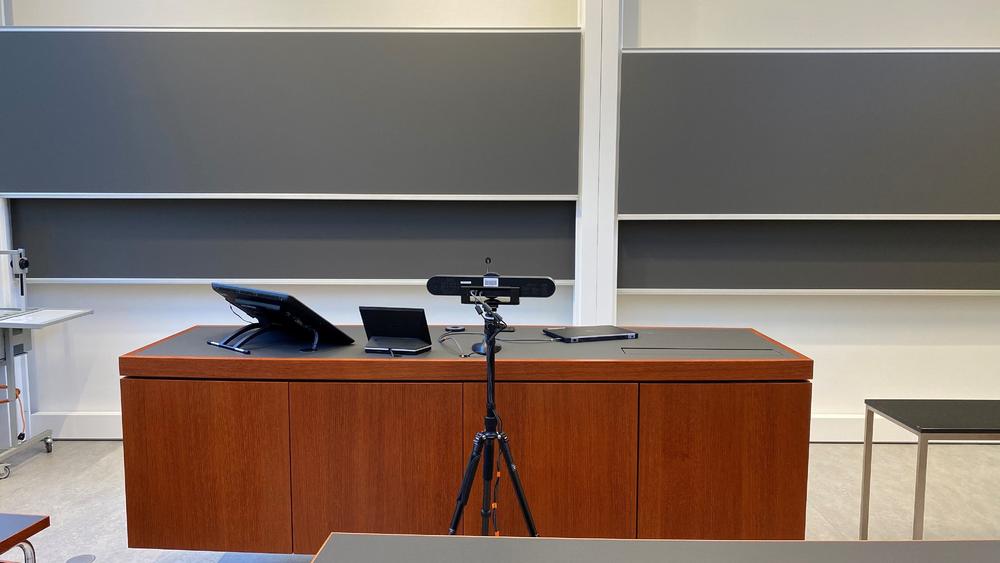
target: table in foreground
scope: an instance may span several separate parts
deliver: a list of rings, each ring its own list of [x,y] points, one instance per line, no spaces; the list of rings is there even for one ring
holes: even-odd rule
[[[927,467],[928,441],[1000,440],[1000,400],[928,399],[867,399],[865,403],[866,409],[861,502],[861,510],[859,539],[868,540],[873,431],[874,414],[878,413],[886,419],[915,434],[918,438],[914,504],[913,539],[923,539],[924,511]]]
[[[0,514],[0,554],[16,547],[20,548],[24,555],[25,563],[35,563],[35,550],[29,540],[35,534],[44,529],[49,527],[50,521],[48,516],[11,514]]]
[[[995,562],[1000,551],[1000,541],[897,542],[883,541],[876,542],[744,541],[621,540],[601,539],[509,538],[357,534],[334,533],[314,559],[313,563],[488,563],[694,563],[882,563],[890,562],[931,563],[958,561],[965,563]]]
[[[227,551],[315,553],[330,532],[446,533],[474,433],[481,429],[485,390],[484,358],[459,358],[449,342],[415,358],[364,354],[361,344],[302,353],[301,344],[263,335],[248,356],[204,344],[232,332],[234,327],[195,327],[120,358],[128,536],[131,547]],[[569,344],[542,341],[539,328],[521,327],[505,338],[497,363],[497,403],[540,534],[552,537],[739,539],[800,539],[804,536],[812,360],[749,329],[641,328],[638,340]],[[499,524],[504,536],[525,533],[506,474],[499,491]],[[478,510],[471,508],[463,522],[467,533],[478,531]],[[341,327],[358,342],[365,342],[360,326]],[[477,478],[470,499],[481,496],[481,479]],[[461,336],[465,351],[477,337]]]

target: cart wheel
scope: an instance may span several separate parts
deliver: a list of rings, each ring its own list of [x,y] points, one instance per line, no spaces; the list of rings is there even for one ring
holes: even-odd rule
[[[11,473],[11,466],[8,464],[0,465],[0,479],[5,479],[9,477]]]
[[[52,453],[53,449],[53,439],[51,438],[45,438],[43,442],[47,453]]]

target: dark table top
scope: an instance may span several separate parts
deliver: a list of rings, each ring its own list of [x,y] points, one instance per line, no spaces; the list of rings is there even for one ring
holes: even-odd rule
[[[540,326],[518,326],[515,333],[505,333],[498,339],[504,349],[497,356],[497,380],[520,381],[805,381],[812,377],[812,360],[751,329],[638,327],[639,338],[567,344],[545,337]],[[481,356],[459,357],[459,347],[468,354],[473,343],[482,339],[479,327],[469,326],[469,331],[455,335],[452,341],[437,342],[444,327],[431,326],[432,348],[428,353],[408,357],[365,353],[365,330],[357,325],[339,327],[354,339],[354,344],[343,346],[322,345],[316,352],[301,352],[302,342],[277,333],[266,334],[244,346],[253,352],[248,355],[207,345],[206,341],[221,341],[237,326],[196,326],[118,358],[120,374],[127,377],[165,377],[223,379],[323,380],[480,381],[485,378],[485,359]]]
[[[501,334],[498,338],[503,349],[498,356],[499,361],[510,359],[583,359],[606,360],[651,359],[798,359],[803,357],[750,329],[736,328],[700,328],[634,327],[640,336],[636,339],[573,343],[552,342],[538,326],[520,326],[514,332]],[[373,358],[363,350],[367,340],[363,328],[354,324],[338,327],[356,341],[348,346],[321,346],[317,352],[302,353],[302,341],[292,341],[279,333],[265,334],[244,346],[253,353],[249,356],[205,344],[207,340],[222,340],[239,326],[199,326],[131,354],[138,356],[187,356],[233,358],[301,358],[330,359]],[[445,331],[443,326],[431,326],[432,351],[405,359],[414,360],[455,359],[459,350],[453,342],[438,343],[438,337]],[[468,326],[467,332],[454,334],[464,352],[469,352],[472,344],[481,340],[482,327]]]
[[[28,539],[35,534],[49,526],[49,517],[40,515],[0,514],[0,554],[12,548],[18,544]]]
[[[893,420],[915,432],[930,434],[985,433],[1000,433],[1000,400],[915,399],[867,399],[865,404],[885,417]]]
[[[938,563],[944,561],[961,561],[965,563],[995,562],[1000,551],[1000,541],[737,541],[629,540],[445,536],[411,536],[337,533],[332,535],[313,561],[317,563],[465,563],[471,561],[482,563],[616,563],[626,561],[632,563],[842,563]]]

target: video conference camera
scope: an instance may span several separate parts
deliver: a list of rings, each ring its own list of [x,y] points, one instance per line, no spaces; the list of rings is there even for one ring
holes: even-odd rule
[[[555,293],[555,282],[550,277],[509,277],[489,272],[482,275],[438,275],[430,278],[427,283],[427,289],[432,295],[453,296],[460,296],[463,304],[475,304],[479,302],[474,296],[485,299],[492,304],[515,305],[519,304],[521,298],[547,298]]]

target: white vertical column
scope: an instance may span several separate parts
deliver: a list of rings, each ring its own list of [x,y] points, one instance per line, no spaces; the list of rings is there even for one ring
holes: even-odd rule
[[[13,293],[13,286],[5,255],[4,260],[0,260],[0,307],[13,307],[16,302]],[[0,248],[9,250],[12,246],[11,227],[8,200],[0,197]],[[0,0],[0,27],[13,25],[12,0]],[[10,441],[10,423],[5,423],[0,434],[0,447],[5,448],[15,445]],[[3,413],[3,421],[11,420],[16,422],[15,413],[16,405],[13,401],[6,406],[7,411]],[[8,357],[6,369],[15,373],[14,364],[19,360]],[[24,392],[22,399],[29,405],[27,396],[26,382],[17,382]],[[0,68],[0,77],[4,71]],[[28,428],[23,431],[28,432]]]
[[[0,0],[0,26],[8,26],[13,25],[13,0]]]
[[[5,198],[0,198],[0,249],[12,249],[12,242],[9,201]],[[14,307],[16,302],[13,292],[13,283],[8,271],[6,261],[0,261],[0,307]],[[13,25],[13,0],[0,0],[0,27]],[[2,75],[2,69],[0,69],[0,75]]]
[[[19,296],[15,294],[14,282],[10,266],[11,256],[3,256],[0,262],[0,307],[6,307],[10,308],[17,307],[19,303]],[[10,208],[10,200],[6,198],[0,198],[0,249],[13,249]]]
[[[574,320],[575,324],[602,324],[615,322],[617,301],[617,165],[619,78],[621,48],[621,0],[581,0],[579,14],[583,31],[581,101],[580,173],[580,192],[577,206]]]
[[[8,270],[7,261],[0,261],[0,307],[13,307],[17,303],[13,293],[13,282]],[[0,198],[0,249],[12,249],[12,242],[9,201],[5,198]],[[0,27],[13,26],[13,0],[0,0]],[[2,76],[2,69],[0,69],[0,76]]]

